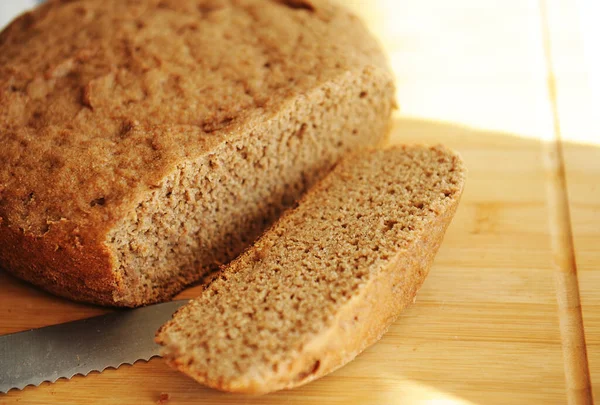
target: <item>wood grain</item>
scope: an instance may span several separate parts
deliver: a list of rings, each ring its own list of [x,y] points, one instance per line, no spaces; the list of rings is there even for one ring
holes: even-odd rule
[[[577,356],[573,358],[572,367],[580,371],[571,373],[578,380],[580,390],[586,390],[585,383],[592,384],[593,397],[599,398],[598,382],[600,378],[600,300],[598,293],[600,262],[600,188],[597,183],[600,178],[600,126],[596,117],[600,107],[600,93],[594,83],[600,83],[600,73],[590,65],[597,52],[596,39],[600,34],[600,29],[586,26],[586,20],[600,17],[600,8],[584,1],[576,3],[563,0],[546,0],[546,15],[548,23],[549,58],[553,101],[555,105],[556,131],[560,139],[560,152],[563,160],[565,191],[569,204],[567,211],[571,225],[570,237],[573,248],[572,266],[576,272],[580,288],[580,308],[572,308],[583,314],[584,329],[578,345],[584,344],[589,360],[589,371]],[[587,403],[592,403],[592,396],[588,387]]]
[[[550,218],[550,235],[552,243],[555,272],[556,291],[566,380],[567,396],[569,404],[593,404],[591,387],[579,288],[578,275],[567,191],[563,139],[557,96],[557,79],[555,73],[555,61],[551,21],[556,5],[551,1],[543,1],[541,7],[544,35],[544,46],[547,62],[549,95],[553,114],[554,138],[544,144],[546,166],[548,174],[547,187],[548,203]]]
[[[208,390],[168,367],[159,359],[90,375],[0,396],[0,404],[156,403],[162,393],[170,393],[169,404],[228,403],[295,404],[311,402],[333,404],[563,404],[574,397],[567,382],[573,377],[563,357],[564,335],[560,334],[564,314],[557,303],[556,265],[556,236],[557,206],[549,203],[548,185],[553,183],[545,142],[555,140],[555,119],[548,84],[548,64],[544,48],[544,21],[538,0],[457,0],[450,3],[444,0],[351,0],[346,1],[369,23],[389,52],[398,80],[398,93],[402,111],[396,116],[391,142],[445,143],[461,152],[470,171],[463,200],[429,276],[414,305],[404,312],[383,339],[342,369],[302,388],[258,398],[231,396]],[[595,185],[600,173],[600,162],[593,150],[564,148],[564,161],[573,232],[592,375],[600,364],[600,306],[597,299],[599,257],[597,248],[600,199]],[[0,334],[99,314],[105,310],[54,298],[0,272]],[[193,297],[198,287],[186,290],[181,296]],[[567,24],[561,29],[568,31],[577,28]],[[571,231],[568,222],[561,229]]]

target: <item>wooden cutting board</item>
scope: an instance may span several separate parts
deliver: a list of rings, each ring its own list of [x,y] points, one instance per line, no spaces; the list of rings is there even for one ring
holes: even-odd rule
[[[84,404],[152,404],[168,394],[168,404],[270,404],[333,403],[346,404],[581,404],[592,403],[591,381],[600,380],[600,186],[600,136],[593,118],[585,59],[586,46],[580,32],[580,14],[569,0],[425,0],[355,0],[346,2],[369,23],[388,50],[397,78],[401,112],[395,116],[392,142],[442,142],[460,151],[470,171],[463,201],[416,303],[402,314],[383,339],[341,370],[299,389],[256,398],[227,395],[207,389],[168,367],[159,359],[42,386],[0,396],[0,404]],[[88,317],[106,310],[55,298],[0,272],[0,334]],[[198,288],[185,291],[181,296],[194,297]]]

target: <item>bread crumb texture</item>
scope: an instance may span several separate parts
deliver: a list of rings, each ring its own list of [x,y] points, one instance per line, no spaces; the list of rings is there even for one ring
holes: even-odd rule
[[[103,304],[133,306],[164,300],[240,252],[347,151],[383,141],[395,99],[392,77],[378,45],[354,15],[323,0],[52,0],[12,22],[0,36],[0,264],[16,275],[65,297]]]
[[[297,386],[334,370],[352,359],[367,346],[379,339],[404,306],[412,302],[425,277],[459,201],[465,178],[465,169],[458,155],[444,148],[414,146],[377,150],[347,158],[303,197],[298,206],[284,215],[248,250],[223,270],[198,298],[178,311],[172,320],[160,330],[157,339],[164,347],[163,354],[169,363],[207,385],[226,391],[260,393]]]

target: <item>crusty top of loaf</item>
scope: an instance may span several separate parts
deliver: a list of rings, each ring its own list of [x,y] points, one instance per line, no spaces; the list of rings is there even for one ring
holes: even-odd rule
[[[387,74],[386,63],[376,43],[355,16],[323,0],[54,0],[17,19],[0,34],[0,222],[31,235],[41,235],[62,222],[88,228],[93,226],[100,235],[138,201],[141,193],[156,186],[165,175],[184,159],[201,155],[240,131],[248,131],[271,117],[283,103],[349,71],[365,70]]]

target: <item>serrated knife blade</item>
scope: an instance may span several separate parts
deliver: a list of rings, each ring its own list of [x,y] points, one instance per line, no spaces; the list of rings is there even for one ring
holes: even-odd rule
[[[75,375],[86,375],[92,371],[102,371],[107,368],[117,368],[123,364],[132,364],[139,360],[147,360],[159,355],[159,346],[154,341],[155,332],[164,323],[169,320],[174,312],[188,301],[180,300],[129,310],[119,311],[96,317],[0,336],[0,392],[5,393],[12,389],[22,389],[29,385],[38,385],[45,381],[54,382],[60,378],[71,378]]]

